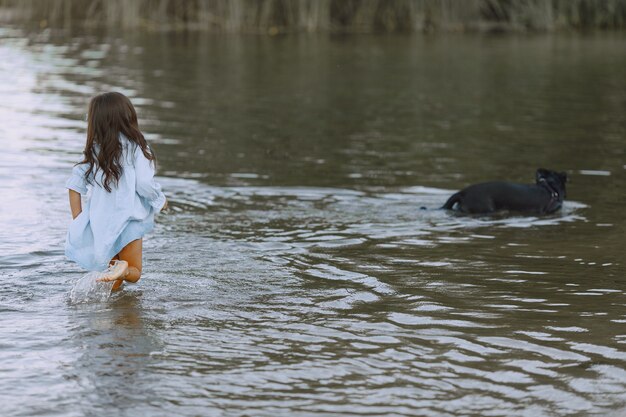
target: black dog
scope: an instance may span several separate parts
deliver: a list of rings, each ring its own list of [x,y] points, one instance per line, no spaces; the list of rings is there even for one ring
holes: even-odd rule
[[[459,212],[474,214],[485,214],[503,210],[539,214],[546,214],[554,212],[561,208],[563,200],[566,195],[565,184],[567,180],[566,172],[556,172],[541,168],[536,171],[536,184],[522,184],[506,182],[489,182],[472,185],[452,195],[447,201],[442,208],[451,210],[457,204]]]

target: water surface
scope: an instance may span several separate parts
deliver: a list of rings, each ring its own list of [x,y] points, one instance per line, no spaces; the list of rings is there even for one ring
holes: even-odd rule
[[[163,415],[305,415],[558,416],[620,415],[626,404],[626,305],[623,252],[626,169],[626,59],[623,35],[500,37],[457,36],[373,37],[294,36],[273,38],[195,34],[137,35],[44,32],[36,35],[3,28],[0,34],[0,274],[5,284],[0,294],[0,408],[2,416]],[[112,296],[106,303],[70,304],[70,288],[85,273],[64,258],[62,247],[70,216],[64,182],[84,145],[86,104],[93,93],[120,90],[133,98],[143,128],[159,157],[159,178],[173,206],[144,243],[144,275],[140,283]],[[568,197],[562,212],[542,218],[517,216],[467,217],[436,210],[452,192],[472,182],[496,179],[530,182],[540,166],[569,172]]]

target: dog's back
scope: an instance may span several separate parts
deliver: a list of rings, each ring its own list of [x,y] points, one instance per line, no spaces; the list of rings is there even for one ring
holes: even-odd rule
[[[505,182],[488,182],[470,186],[462,191],[462,197],[459,202],[459,210],[466,213],[488,213],[505,210],[510,211],[535,212],[541,212],[541,208],[549,198],[549,193],[544,189],[535,185],[522,184]]]
[[[451,196],[441,208],[452,209],[456,206],[460,212],[472,214],[484,214],[503,210],[541,214],[552,212],[560,208],[565,194],[565,188],[566,174],[541,169],[537,170],[537,184],[523,184],[499,181],[482,183],[469,186]]]

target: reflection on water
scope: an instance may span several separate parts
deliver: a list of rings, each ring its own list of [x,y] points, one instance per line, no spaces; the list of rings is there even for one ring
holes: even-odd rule
[[[163,350],[159,340],[142,316],[144,308],[141,304],[141,292],[114,294],[107,306],[83,304],[69,308],[67,326],[69,333],[67,339],[62,341],[75,352],[73,360],[64,363],[60,370],[64,379],[71,381],[74,387],[71,393],[66,393],[66,401],[75,396],[81,398],[79,406],[83,414],[96,414],[109,412],[112,407],[129,412],[137,409],[139,403],[155,401],[156,397],[152,388],[157,379],[153,376],[145,374],[145,370],[154,362],[152,356],[156,352]]]
[[[0,294],[0,401],[3,415],[98,415],[116,408],[123,415],[333,415],[601,415],[621,413],[626,403],[626,326],[623,254],[626,119],[623,112],[626,59],[621,35],[582,37],[286,37],[274,39],[186,34],[107,37],[99,34],[31,35],[4,29],[0,33],[0,187],[0,273],[6,284]],[[157,149],[162,183],[173,205],[145,243],[145,277],[103,303],[70,304],[70,288],[85,273],[64,259],[62,250],[69,213],[63,183],[83,144],[85,107],[90,95],[108,89],[118,89],[133,97],[147,135]],[[472,182],[490,179],[530,180],[537,166],[567,170],[572,179],[563,211],[547,217],[461,217],[438,209],[452,192]]]

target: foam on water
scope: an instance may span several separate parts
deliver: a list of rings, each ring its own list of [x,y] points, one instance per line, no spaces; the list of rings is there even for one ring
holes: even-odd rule
[[[82,276],[73,286],[70,292],[70,300],[71,304],[88,303],[95,303],[107,301],[110,295],[114,281],[106,282],[98,282],[97,279],[101,278],[104,274],[104,272],[96,272],[90,272]]]

